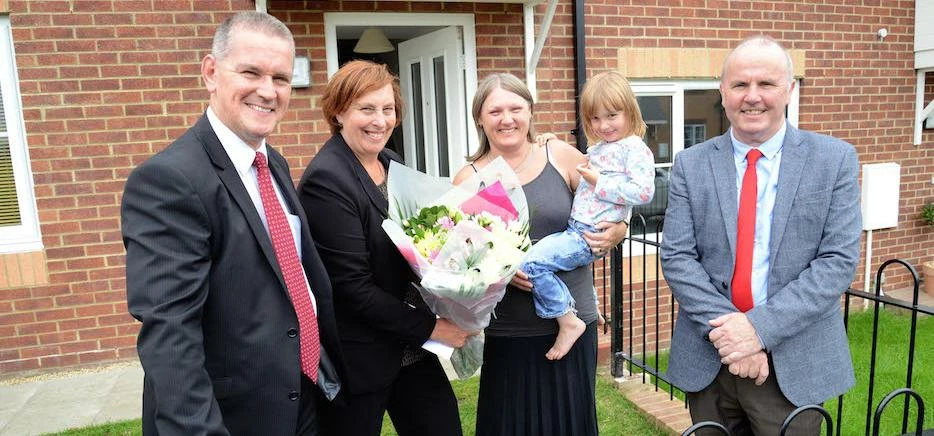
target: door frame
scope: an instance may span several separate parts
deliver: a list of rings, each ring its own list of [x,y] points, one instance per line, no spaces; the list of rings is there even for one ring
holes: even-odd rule
[[[465,105],[464,112],[470,118],[472,101],[477,85],[477,66],[475,20],[473,14],[453,13],[433,13],[325,12],[324,17],[324,31],[328,78],[332,77],[340,67],[338,63],[337,34],[337,28],[343,26],[360,26],[362,22],[385,27],[395,26],[412,27],[458,26],[463,30],[465,86]],[[467,155],[474,153],[479,145],[476,128],[467,128]],[[473,126],[472,118],[465,121],[467,126]]]

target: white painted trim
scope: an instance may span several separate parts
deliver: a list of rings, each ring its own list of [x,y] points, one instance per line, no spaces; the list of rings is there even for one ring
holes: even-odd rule
[[[267,9],[267,0],[255,0],[255,10],[259,12],[268,12]]]
[[[20,211],[21,224],[13,226],[0,226],[0,253],[37,251],[43,248],[35,198],[33,180],[22,112],[22,102],[18,84],[19,83],[15,60],[15,53],[8,16],[0,15],[0,60],[0,90],[2,90],[4,110],[6,117],[7,132],[17,195]]]
[[[792,91],[787,109],[787,119],[790,125],[797,128],[799,120],[800,89],[801,81],[800,79],[795,79],[795,85]]]
[[[926,73],[930,72],[934,72],[934,68],[916,69],[916,86],[915,111],[914,124],[913,145],[920,145],[922,141],[922,124],[934,111],[934,101],[925,105],[924,97],[924,93]]]
[[[537,75],[536,66],[531,65],[531,55],[534,50],[534,4],[526,3],[523,8],[523,35],[526,70],[526,83],[534,102],[538,102],[537,93]]]
[[[549,33],[557,5],[557,0],[549,0],[549,5],[544,15],[542,25],[537,39],[534,34],[534,6],[533,2],[526,3],[524,7],[524,31],[526,70],[526,83],[530,90],[534,100],[537,101],[537,85],[536,72],[542,50]]]

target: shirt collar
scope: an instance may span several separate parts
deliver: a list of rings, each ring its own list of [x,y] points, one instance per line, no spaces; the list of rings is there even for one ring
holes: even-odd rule
[[[767,160],[771,160],[777,155],[782,148],[786,131],[786,123],[782,123],[781,128],[774,135],[759,146],[758,148],[763,155]],[[734,135],[732,127],[730,130],[730,136],[733,147],[734,157],[741,162],[752,147],[739,141]]]
[[[256,152],[259,151],[268,157],[265,140],[264,138],[261,142],[260,147],[256,150],[244,141],[225,125],[216,115],[209,106],[207,112],[208,119],[214,131],[239,175],[242,177],[247,175],[253,166]]]

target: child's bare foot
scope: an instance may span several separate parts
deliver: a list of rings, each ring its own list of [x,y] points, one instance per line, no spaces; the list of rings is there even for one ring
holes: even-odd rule
[[[559,360],[564,357],[579,337],[584,333],[586,326],[576,315],[573,311],[569,311],[557,319],[559,326],[559,332],[555,342],[552,347],[546,354],[546,358],[550,360]]]

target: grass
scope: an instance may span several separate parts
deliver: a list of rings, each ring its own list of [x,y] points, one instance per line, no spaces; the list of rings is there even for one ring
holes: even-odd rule
[[[910,317],[886,310],[880,311],[874,389],[871,415],[886,394],[905,385],[907,370],[907,357],[910,323]],[[857,381],[856,386],[843,396],[842,435],[865,434],[871,350],[872,311],[867,311],[850,317],[848,335]],[[928,316],[918,319],[912,380],[912,389],[918,392],[925,401],[925,428],[934,428],[934,317]],[[889,402],[881,421],[880,434],[901,434],[902,415],[904,408],[904,396]],[[914,431],[917,412],[917,404],[911,401],[908,431]],[[837,412],[837,399],[825,402],[824,406],[836,420]]]
[[[842,417],[843,427],[840,434],[847,435],[865,434],[872,323],[872,311],[850,315],[848,336],[857,380],[855,387],[844,396]],[[889,311],[880,311],[880,339],[877,348],[873,411],[885,395],[897,388],[904,386],[907,363],[907,348],[910,317]],[[597,381],[597,409],[600,432],[605,435],[662,435],[667,434],[641,413],[614,387],[608,375],[600,374]],[[925,428],[934,427],[934,317],[927,316],[918,320],[912,388],[919,393],[926,402],[925,413]],[[479,379],[475,378],[451,382],[459,402],[464,435],[474,435],[476,405]],[[141,434],[139,419],[71,430],[54,434],[61,436],[133,436]],[[883,416],[879,434],[900,434],[904,396],[890,402]],[[837,398],[823,404],[837,423]],[[910,406],[909,432],[914,429],[917,406],[913,401]],[[383,436],[396,435],[387,417],[384,422]],[[659,368],[667,368],[667,354],[659,355]],[[648,364],[654,364],[654,357],[650,355]],[[683,400],[683,394],[675,390],[676,395]],[[663,382],[659,385],[667,389]]]
[[[601,434],[610,435],[637,435],[654,436],[668,435],[668,433],[660,429],[656,424],[643,414],[616,389],[611,378],[605,374],[600,374],[597,379],[597,386],[596,401],[598,420],[598,426]],[[479,385],[479,377],[473,377],[466,380],[455,380],[451,382],[459,403],[462,426],[465,436],[475,436],[475,430],[477,396]],[[383,430],[381,436],[397,436],[387,416],[384,420]]]
[[[848,336],[857,384],[843,396],[842,427],[840,435],[858,435],[866,433],[866,425],[873,317],[872,310],[850,315],[848,323]],[[887,310],[880,311],[874,389],[871,416],[885,395],[894,390],[905,386],[907,370],[907,354],[910,324],[910,316]],[[925,417],[924,428],[934,428],[934,317],[929,316],[918,319],[912,382],[912,387],[925,401]],[[904,395],[890,402],[883,415],[880,427],[880,434],[901,434],[902,415],[904,408]],[[837,398],[833,398],[823,405],[834,420],[834,428],[839,425],[837,413]],[[914,431],[917,414],[917,404],[912,400],[909,407],[908,432]],[[663,371],[667,368],[668,354],[659,354],[659,367]],[[659,380],[659,390],[668,390],[668,383]],[[654,367],[654,356],[649,356],[647,364]],[[675,389],[675,396],[683,400],[684,394]],[[632,367],[633,373],[641,372],[638,368]],[[654,381],[654,377],[648,377],[649,382]]]
[[[611,378],[605,374],[600,374],[597,381],[597,405],[598,423],[601,434],[608,435],[625,435],[658,436],[669,434],[662,430],[649,418],[644,415],[616,389]],[[451,381],[460,407],[460,413],[465,436],[474,436],[476,409],[479,378],[475,377],[469,379]],[[132,436],[141,435],[141,423],[139,419],[69,430],[53,434],[57,436]],[[384,420],[382,436],[397,435],[387,415]]]
[[[142,435],[141,423],[140,419],[115,422],[99,425],[67,430],[56,433],[51,433],[45,436],[133,436]]]

